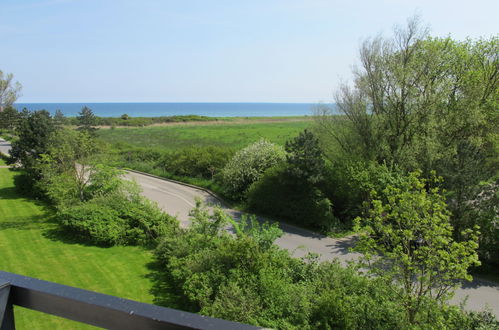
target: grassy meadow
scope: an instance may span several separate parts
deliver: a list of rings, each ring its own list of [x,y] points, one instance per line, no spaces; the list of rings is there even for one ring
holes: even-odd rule
[[[240,149],[251,143],[263,138],[275,143],[282,144],[287,140],[295,136],[304,129],[312,125],[311,119],[306,117],[296,118],[278,118],[232,121],[222,121],[207,123],[194,123],[178,124],[132,128],[99,129],[98,134],[101,139],[109,143],[138,147],[145,147],[164,150],[176,150],[192,146],[219,146]]]
[[[19,195],[14,188],[14,177],[18,174],[5,168],[0,170],[0,269],[6,271],[94,291],[148,303],[155,301],[152,293],[154,280],[149,276],[151,263],[153,259],[151,252],[138,247],[127,247],[119,246],[107,248],[86,245],[70,238],[57,230],[57,225],[50,221],[51,211],[43,204]],[[52,316],[16,307],[15,314],[17,329],[71,329],[88,328],[88,326]]]

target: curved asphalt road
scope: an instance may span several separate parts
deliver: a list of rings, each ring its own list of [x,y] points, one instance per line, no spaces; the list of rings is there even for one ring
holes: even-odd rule
[[[188,212],[195,206],[195,198],[199,198],[207,204],[221,204],[216,198],[202,190],[157,178],[133,172],[127,172],[126,177],[134,180],[142,187],[144,196],[158,204],[165,212],[177,216],[183,226],[187,226],[189,222]],[[342,262],[355,259],[359,254],[349,252],[349,248],[353,246],[355,239],[351,237],[339,239],[334,239],[306,230],[285,224],[279,225],[285,234],[275,242],[278,246],[290,250],[296,258],[303,256],[310,252],[319,254],[321,260],[330,260],[337,258]],[[495,315],[499,317],[499,284],[478,279],[464,284],[458,289],[452,302],[458,303],[468,296],[466,308],[470,310],[483,310],[487,305]],[[10,148],[10,144],[0,138],[0,152],[7,154]],[[227,213],[237,220],[241,216],[241,212],[232,209],[224,208]]]

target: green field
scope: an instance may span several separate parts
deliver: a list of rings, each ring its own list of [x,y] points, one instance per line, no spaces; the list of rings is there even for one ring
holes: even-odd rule
[[[71,240],[57,230],[57,225],[50,222],[51,212],[42,204],[21,196],[15,191],[13,180],[16,173],[6,169],[0,169],[0,269],[6,271],[33,277],[148,303],[152,303],[155,299],[151,292],[154,284],[148,275],[151,271],[148,266],[153,260],[151,252],[138,247],[117,247],[105,248],[85,245]],[[16,307],[15,316],[17,329],[64,329],[87,328],[84,325],[44,314]]]
[[[7,165],[3,158],[0,157],[0,166],[6,166]]]
[[[142,147],[149,147],[166,150],[176,150],[191,146],[208,146],[213,145],[241,149],[249,144],[258,140],[263,137],[274,143],[283,144],[289,139],[295,136],[304,129],[311,126],[312,121],[304,117],[301,120],[296,118],[290,119],[270,119],[266,121],[248,123],[243,121],[238,123],[231,122],[183,124],[145,127],[141,128],[128,128],[102,129],[98,131],[99,136],[105,141],[113,144],[120,143],[131,146]]]

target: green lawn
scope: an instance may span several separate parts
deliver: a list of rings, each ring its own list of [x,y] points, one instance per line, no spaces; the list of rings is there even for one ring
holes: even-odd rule
[[[3,158],[0,157],[0,166],[6,166],[7,165]]]
[[[112,143],[122,143],[139,147],[149,147],[166,150],[174,150],[183,148],[189,146],[196,146],[201,147],[210,145],[231,147],[237,149],[241,149],[249,144],[258,140],[263,137],[275,143],[282,144],[287,140],[295,136],[304,129],[311,126],[312,121],[305,118],[301,120],[295,118],[288,121],[284,120],[252,123],[221,123],[201,124],[203,123],[145,127],[141,128],[129,128],[101,129],[98,133],[103,140]]]
[[[55,230],[57,226],[50,222],[51,212],[42,204],[22,197],[14,190],[13,179],[16,174],[8,169],[0,169],[0,269],[6,271],[38,278],[59,283],[148,303],[153,303],[154,297],[151,293],[153,286],[152,280],[147,276],[151,271],[147,266],[153,260],[151,252],[137,247],[122,247],[102,248],[69,241]],[[36,312],[16,307],[15,316],[17,329],[67,329],[84,328],[84,325]]]

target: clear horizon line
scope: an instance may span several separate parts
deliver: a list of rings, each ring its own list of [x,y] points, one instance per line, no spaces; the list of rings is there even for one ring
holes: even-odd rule
[[[210,101],[206,102],[198,101],[193,102],[189,101],[148,101],[144,102],[130,101],[109,101],[93,102],[95,101],[87,102],[89,101],[81,102],[55,102],[16,102],[13,104],[96,104],[119,103],[128,103],[132,104],[137,103],[135,104],[146,103],[177,103],[200,104],[204,104],[209,103],[218,104],[222,103],[233,104],[249,103],[258,104],[313,104],[334,103],[332,102],[317,101],[313,102],[290,102],[258,101],[245,102],[243,101],[236,102],[230,101]]]

